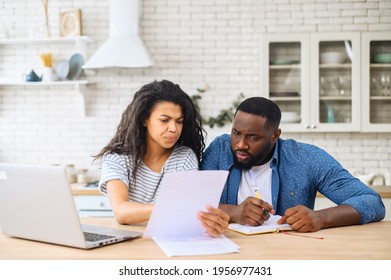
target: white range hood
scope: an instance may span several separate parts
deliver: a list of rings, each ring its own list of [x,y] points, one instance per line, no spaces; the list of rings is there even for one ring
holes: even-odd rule
[[[110,0],[110,32],[109,37],[104,43],[83,66],[84,69],[109,68],[115,67],[130,68],[148,67],[153,65],[153,61],[146,47],[138,33],[140,9],[140,0]]]

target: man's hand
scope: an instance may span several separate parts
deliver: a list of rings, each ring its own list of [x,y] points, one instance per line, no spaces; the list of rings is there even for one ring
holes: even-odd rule
[[[287,223],[291,226],[293,230],[300,232],[312,232],[317,231],[323,228],[323,220],[322,216],[323,216],[320,212],[314,211],[302,205],[299,205],[286,210],[283,217],[277,222],[280,224]]]
[[[315,211],[314,211],[302,205],[297,206],[290,208],[285,211],[284,216],[277,222],[280,224],[287,222],[290,226],[291,224],[292,229],[301,232],[313,232],[325,228],[353,225],[358,224],[360,220],[360,216],[358,212],[352,206],[344,204],[340,205]]]
[[[209,206],[207,208],[208,212],[204,212],[202,211],[198,213],[198,218],[202,223],[202,224],[206,229],[208,234],[213,237],[218,237],[227,229],[229,222],[229,215],[227,214],[223,211],[219,209]]]
[[[219,208],[223,210],[229,214],[230,218],[230,222],[234,222],[236,223],[257,226],[262,224],[270,218],[267,212],[274,214],[273,206],[266,202],[260,199],[253,197],[247,197],[240,205],[236,205],[220,204]]]

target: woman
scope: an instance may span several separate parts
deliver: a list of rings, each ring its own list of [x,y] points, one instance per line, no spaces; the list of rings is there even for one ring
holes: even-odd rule
[[[99,184],[100,190],[108,195],[114,215],[120,224],[133,224],[147,221],[150,217],[159,188],[161,180],[165,173],[188,170],[197,170],[205,146],[201,124],[201,119],[190,97],[177,85],[167,80],[155,81],[144,86],[134,94],[134,98],[124,112],[116,133],[112,140],[96,155],[95,159],[102,158],[102,172]],[[208,211],[199,213],[198,217],[210,236],[218,237],[228,226],[229,216],[221,210],[209,206]]]

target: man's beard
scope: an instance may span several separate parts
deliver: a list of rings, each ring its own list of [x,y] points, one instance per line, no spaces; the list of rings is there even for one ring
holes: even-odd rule
[[[236,156],[236,155],[235,151],[234,151],[231,146],[231,151],[233,155],[234,163],[235,167],[244,171],[248,171],[254,166],[265,164],[271,157],[274,151],[274,147],[272,143],[270,143],[270,145],[265,146],[264,149],[267,153],[261,152],[254,155],[244,151],[241,152],[246,152],[249,158],[248,161],[244,162],[239,162]]]
[[[256,166],[256,160],[252,155],[248,154],[249,158],[250,159],[246,162],[239,162],[234,151],[232,151],[234,160],[234,165],[235,167],[244,171],[247,171],[251,169],[255,164]]]

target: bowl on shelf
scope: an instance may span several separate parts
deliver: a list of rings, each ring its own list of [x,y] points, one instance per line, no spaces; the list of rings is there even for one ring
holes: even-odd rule
[[[300,118],[298,113],[297,112],[289,111],[284,111],[282,112],[281,113],[281,123],[295,123],[300,121]]]
[[[373,57],[373,62],[376,63],[391,63],[391,53],[383,53],[381,54],[375,54]]]
[[[346,58],[345,57],[342,53],[338,52],[325,52],[320,54],[320,62],[322,63],[329,64],[336,63],[336,64],[344,62]]]

